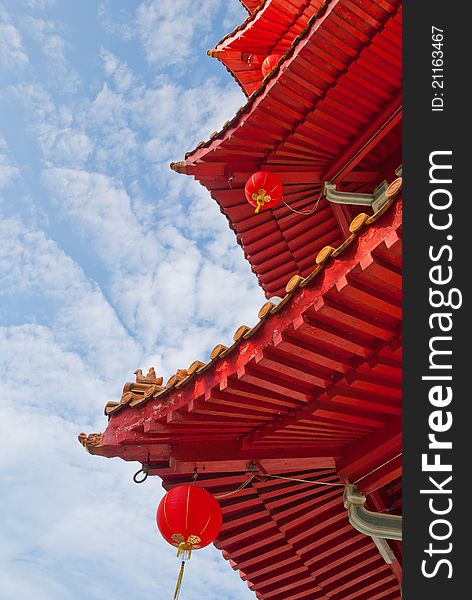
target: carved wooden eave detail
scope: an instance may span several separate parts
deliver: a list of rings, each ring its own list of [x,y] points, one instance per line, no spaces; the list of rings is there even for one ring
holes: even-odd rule
[[[86,434],[82,432],[78,436],[78,440],[81,445],[91,454],[97,454],[96,449],[98,447],[102,444],[103,437],[103,433],[96,433]]]

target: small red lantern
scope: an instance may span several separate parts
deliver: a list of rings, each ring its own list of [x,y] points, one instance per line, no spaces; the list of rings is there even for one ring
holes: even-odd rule
[[[264,78],[271,72],[273,68],[275,68],[282,57],[282,54],[272,54],[268,56],[263,60],[262,67],[261,66],[262,72],[263,78]]]
[[[207,490],[193,485],[182,485],[173,488],[161,499],[157,512],[157,525],[162,535],[167,542],[178,548],[178,556],[185,554],[188,558],[193,550],[205,547],[215,540],[221,528],[222,522],[222,512],[218,502]]]
[[[174,600],[178,598],[184,572],[185,560],[190,559],[192,551],[206,546],[215,540],[219,533],[222,525],[222,512],[218,502],[214,496],[205,489],[192,485],[183,485],[175,487],[165,494],[158,506],[156,518],[158,528],[166,541],[177,548],[177,557],[183,558],[174,596]]]
[[[259,171],[250,176],[245,185],[245,195],[248,202],[255,207],[256,215],[261,210],[265,210],[273,208],[281,202],[283,194],[283,186],[278,176],[271,172],[265,171]]]

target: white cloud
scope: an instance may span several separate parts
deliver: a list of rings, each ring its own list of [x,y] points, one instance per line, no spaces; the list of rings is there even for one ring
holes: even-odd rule
[[[110,124],[114,126],[119,126],[126,122],[127,112],[127,104],[123,95],[112,90],[109,85],[105,82],[93,102],[90,108],[89,115],[92,121],[100,125]]]
[[[206,34],[211,28],[213,18],[221,5],[219,0],[146,0],[141,3],[136,12],[136,23],[138,35],[142,41],[147,60],[154,65],[162,67],[179,63],[190,58],[201,41],[202,35]]]
[[[211,37],[211,32],[215,26],[222,22],[225,29],[231,30],[235,23],[243,22],[247,14],[238,2],[225,2],[221,0],[144,0],[137,8],[133,16],[128,10],[117,10],[110,0],[102,0],[98,7],[98,19],[107,33],[117,35],[127,42],[137,37],[141,42],[146,60],[157,70],[161,71],[170,66],[177,66],[180,74],[188,71],[202,48],[215,42]]]
[[[105,74],[109,77],[112,77],[116,86],[119,91],[124,91],[130,87],[134,80],[134,76],[132,71],[125,63],[121,61],[111,52],[103,48],[100,51],[100,57],[102,61]]]
[[[19,176],[19,170],[12,162],[9,156],[7,143],[4,138],[0,134],[0,189],[5,188],[16,180]]]
[[[156,87],[149,88],[140,96],[132,101],[133,115],[149,132],[152,139],[169,141],[173,144],[170,149],[174,152],[190,149],[192,144],[209,135],[212,131],[220,128],[224,120],[232,116],[242,100],[242,96],[240,90],[231,85],[222,86],[213,80],[204,80],[200,85],[193,87],[185,87],[177,85],[166,78],[161,77]]]
[[[45,171],[43,175],[44,182],[55,200],[57,209],[73,222],[82,239],[93,246],[104,267],[112,275],[109,291],[113,303],[129,330],[135,331],[147,354],[161,357],[162,362],[156,367],[174,369],[184,366],[179,351],[183,346],[191,347],[200,354],[215,345],[205,333],[209,330],[219,336],[230,336],[242,318],[253,323],[262,297],[255,281],[247,279],[247,267],[240,256],[224,257],[226,247],[231,255],[230,236],[220,235],[221,244],[215,252],[216,262],[165,218],[155,230],[147,231],[134,214],[128,194],[111,179],[100,174],[69,169],[53,168]],[[204,323],[195,329],[193,320]],[[194,342],[190,343],[183,341],[194,336]]]
[[[14,298],[21,296],[33,303],[49,303],[49,317],[45,324],[54,328],[54,338],[47,337],[47,342],[52,348],[46,352],[39,352],[28,359],[30,364],[36,364],[41,361],[49,361],[56,352],[52,349],[56,344],[61,353],[70,353],[70,363],[58,379],[68,378],[67,372],[75,372],[79,378],[86,380],[89,372],[110,383],[114,377],[124,377],[126,371],[122,365],[127,362],[132,364],[139,361],[139,351],[135,341],[131,338],[97,285],[86,278],[81,268],[41,231],[27,227],[17,219],[3,219],[0,223],[0,275],[2,282],[0,297],[3,302],[14,302]],[[43,329],[28,331],[25,346],[29,349],[38,336],[45,343]],[[51,364],[48,370],[37,367],[38,382],[56,372]],[[120,384],[114,389],[119,392]],[[56,396],[61,394],[58,388]]]
[[[131,24],[129,12],[125,9],[117,9],[116,5],[112,4],[111,0],[103,0],[98,3],[97,12],[97,17],[104,30],[108,34],[115,34],[125,41],[129,41],[134,37],[135,33]]]
[[[26,22],[27,26],[34,39],[41,44],[44,55],[55,60],[65,61],[65,55],[66,43],[64,39],[56,33],[56,27],[53,21],[40,18],[27,17]]]
[[[55,85],[63,92],[72,93],[76,91],[80,83],[78,75],[76,71],[72,69],[67,58],[66,53],[68,45],[67,41],[58,33],[56,24],[53,20],[49,20],[29,16],[24,19],[25,28],[39,45],[44,56],[50,62],[50,73]]]
[[[30,129],[39,148],[43,159],[49,164],[73,166],[82,166],[89,158],[94,148],[93,140],[78,124],[72,107],[65,105],[56,105],[50,94],[38,83],[23,83],[9,88],[6,92],[13,101],[17,102],[25,108],[27,118],[30,124]]]
[[[65,104],[57,107],[48,93],[39,85],[26,84],[15,88],[16,97],[24,103],[44,159],[49,168],[43,171],[43,180],[56,213],[75,238],[89,247],[107,276],[104,291],[128,332],[134,332],[144,356],[160,359],[155,366],[169,375],[186,360],[203,359],[217,341],[230,343],[232,333],[241,320],[252,323],[263,297],[224,218],[207,192],[193,181],[169,171],[168,163],[212,131],[233,114],[241,99],[240,89],[231,84],[224,86],[213,80],[203,80],[200,86],[186,88],[161,75],[148,85],[114,54],[102,48],[100,55],[106,80],[93,101],[83,103],[79,111]],[[131,195],[122,180],[131,176],[155,187],[155,194],[141,194],[142,187],[130,185]],[[94,171],[84,167],[94,163],[99,167]]]
[[[54,199],[57,207],[67,218],[73,221],[83,240],[92,245],[103,265],[112,276],[112,290],[113,298],[130,330],[135,331],[158,328],[162,319],[155,295],[158,284],[155,274],[159,262],[164,256],[155,235],[145,232],[132,210],[129,196],[123,188],[104,175],[78,170],[58,168],[51,168],[44,172],[43,179]]]
[[[14,406],[42,414],[58,415],[62,418],[73,416],[79,420],[88,419],[92,410],[100,411],[103,397],[112,397],[99,377],[93,366],[88,366],[76,352],[63,348],[57,339],[59,333],[44,326],[31,324],[4,328],[0,329],[0,351],[2,356],[3,374],[6,380],[14,382],[15,392],[8,395],[8,402],[13,402]],[[81,382],[80,388],[73,385],[74,379]]]
[[[105,66],[112,80],[105,82],[93,101],[80,115],[80,120],[89,136],[100,135],[100,146],[97,150],[96,158],[102,170],[113,169],[114,175],[127,176],[141,174],[143,161],[153,167],[144,177],[151,177],[154,186],[169,186],[177,192],[187,185],[169,170],[169,162],[180,158],[185,151],[216,129],[235,112],[242,99],[240,90],[231,85],[222,86],[213,80],[205,80],[198,86],[187,88],[172,81],[166,76],[158,77],[149,87],[131,74],[125,65],[116,62],[107,54]],[[133,80],[133,85],[127,86],[129,80]],[[221,102],[223,96],[226,102]]]
[[[18,177],[19,173],[18,168],[10,165],[3,163],[4,157],[0,156],[0,189],[6,187],[14,181]]]
[[[55,6],[55,0],[23,0],[23,4],[27,7],[33,9],[40,10],[44,10],[49,9]]]
[[[73,223],[82,240],[92,245],[98,258],[111,277],[111,293],[113,300],[123,319],[131,331],[141,332],[141,338],[147,346],[155,336],[152,331],[158,329],[163,320],[160,308],[155,297],[158,282],[155,275],[159,262],[165,258],[155,235],[144,230],[132,210],[130,199],[126,191],[110,178],[101,174],[79,170],[59,168],[50,168],[43,173],[43,180],[48,189],[57,208],[63,216]]]
[[[29,61],[23,46],[21,36],[17,28],[11,22],[5,10],[0,6],[0,69],[12,71],[23,68]]]
[[[56,202],[58,209],[72,219],[94,245],[99,256],[110,269],[133,275],[140,271],[147,271],[149,264],[155,265],[159,257],[159,250],[154,237],[145,233],[131,207],[130,199],[125,189],[111,178],[102,174],[76,169],[53,167],[43,172],[43,179]]]

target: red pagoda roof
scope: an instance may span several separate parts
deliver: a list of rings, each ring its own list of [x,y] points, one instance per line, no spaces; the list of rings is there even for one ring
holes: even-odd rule
[[[384,178],[392,179],[394,169],[400,163],[401,81],[401,3],[397,1],[331,0],[320,17],[312,19],[274,71],[251,96],[246,104],[223,128],[186,155],[185,161],[171,165],[174,170],[192,175],[208,189],[228,219],[244,252],[268,297],[282,294],[287,279],[294,274],[305,276],[310,272],[312,256],[325,245],[337,246],[349,235],[348,224],[353,215],[349,209],[330,204],[322,198],[314,211],[324,180],[333,180],[351,191],[370,191]],[[284,184],[284,204],[256,216],[245,199],[243,189],[248,176],[261,168],[276,172]]]
[[[149,474],[160,474],[167,489],[185,481],[197,470],[198,484],[219,495],[225,522],[216,543],[260,599],[282,600],[302,598],[346,600],[399,599],[400,545],[393,543],[390,565],[385,562],[372,540],[354,530],[343,507],[341,482],[352,482],[368,496],[371,509],[397,511],[401,506],[401,421],[401,200],[371,216],[359,215],[351,225],[351,236],[338,248],[326,248],[318,255],[315,268],[307,278],[293,277],[287,286],[287,294],[277,306],[267,302],[261,309],[259,322],[254,328],[239,327],[232,347],[217,345],[208,364],[198,363],[172,377],[165,388],[153,374],[126,386],[120,403],[107,404],[109,423],[105,433],[79,437],[91,453],[139,461],[148,466]],[[302,480],[339,484],[323,486]]]
[[[310,20],[314,15],[319,16],[329,2],[325,0],[271,0],[260,4],[256,11],[251,14],[245,22],[217,43],[214,50],[209,50],[208,55],[218,58],[235,78],[246,95],[249,96],[260,87],[263,79],[261,67],[263,61],[269,54],[286,54],[296,37],[304,32]]]
[[[151,370],[146,377],[138,370],[135,382],[125,384],[121,401],[107,404],[108,425],[104,433],[78,436],[90,453],[140,462],[147,474],[160,476],[166,489],[192,480],[216,494],[223,511],[223,527],[215,544],[261,600],[400,600],[401,543],[393,540],[382,545],[353,528],[342,500],[344,484],[354,484],[367,498],[367,507],[380,513],[401,514],[401,256],[401,181],[389,187],[386,204],[374,214],[330,203],[321,194],[324,181],[334,181],[342,192],[371,192],[384,178],[391,182],[401,159],[401,1],[333,0],[327,2],[294,0],[243,1],[251,13],[245,23],[217,45],[220,57],[248,91],[256,86],[245,106],[216,133],[171,167],[178,172],[191,174],[207,188],[226,216],[268,297],[275,294],[283,298],[263,304],[255,326],[240,325],[231,344],[216,344],[207,363],[197,361],[173,375],[166,383]],[[255,216],[242,191],[248,176],[262,168],[277,173],[284,185],[284,204]],[[278,66],[262,81],[251,80],[256,70],[241,68],[249,51],[256,55],[271,52],[285,53]]]

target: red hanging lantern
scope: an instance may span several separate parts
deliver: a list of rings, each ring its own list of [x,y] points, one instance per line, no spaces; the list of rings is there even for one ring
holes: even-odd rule
[[[214,496],[205,489],[192,485],[182,485],[173,488],[162,498],[158,506],[156,518],[159,531],[167,542],[177,548],[177,557],[183,558],[174,596],[174,600],[179,596],[185,564],[185,560],[190,559],[192,551],[205,547],[214,541],[219,534],[222,524],[222,512],[218,502]]]
[[[282,57],[282,54],[272,54],[268,56],[263,60],[262,67],[261,66],[262,72],[263,78],[264,78],[271,72],[273,68],[275,68]]]
[[[245,195],[248,202],[255,207],[255,214],[259,213],[259,211],[273,208],[281,202],[283,194],[283,186],[278,176],[271,172],[265,171],[259,171],[250,176],[245,185]]]

